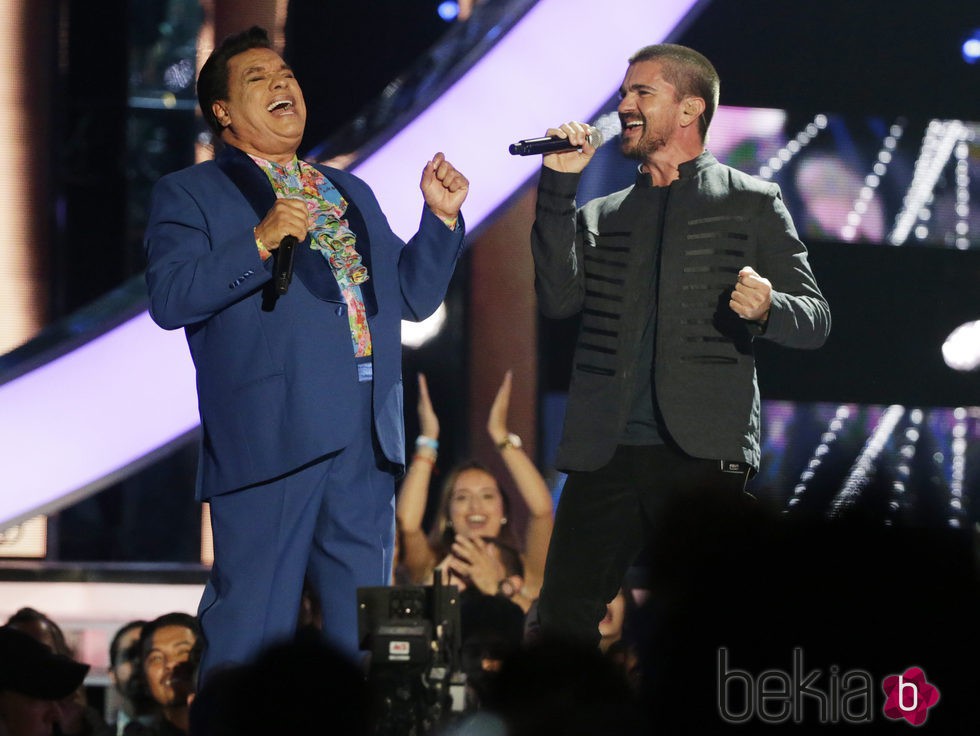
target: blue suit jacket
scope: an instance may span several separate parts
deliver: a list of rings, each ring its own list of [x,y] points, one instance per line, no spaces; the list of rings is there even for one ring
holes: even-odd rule
[[[354,441],[371,441],[350,436],[345,418],[358,410],[357,377],[346,306],[325,261],[304,243],[297,247],[296,278],[271,311],[263,309],[263,288],[271,279],[271,261],[261,262],[252,231],[276,197],[264,173],[242,151],[226,146],[215,161],[199,164],[163,177],[154,188],[145,241],[151,317],[164,329],[184,328],[197,372],[197,388],[202,427],[202,442],[197,495],[201,499],[282,476]],[[406,244],[392,232],[371,189],[357,177],[340,170],[318,166],[354,206],[349,211],[359,250],[371,276],[365,294],[374,353],[374,423],[382,452],[394,466],[404,465],[404,429],[401,366],[400,320],[423,320],[440,305],[463,247],[463,222],[452,232],[425,206],[418,233]]]

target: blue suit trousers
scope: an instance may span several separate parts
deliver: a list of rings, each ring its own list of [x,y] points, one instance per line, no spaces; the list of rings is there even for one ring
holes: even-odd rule
[[[363,382],[353,389],[361,392],[360,415],[349,418],[351,442],[344,448],[281,478],[210,498],[215,562],[198,611],[206,645],[201,666],[201,684],[214,669],[248,661],[268,645],[291,637],[296,629],[304,580],[307,575],[322,603],[324,637],[353,660],[358,658],[356,589],[360,587],[389,584],[394,550],[394,479],[378,449],[371,422],[371,382]]]

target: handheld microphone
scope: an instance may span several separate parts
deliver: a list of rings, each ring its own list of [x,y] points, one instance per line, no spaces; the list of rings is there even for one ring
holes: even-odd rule
[[[274,250],[274,273],[273,278],[276,295],[284,295],[288,290],[292,277],[293,271],[294,251],[299,239],[292,235],[287,235],[282,238],[278,249]]]
[[[567,139],[556,136],[543,137],[521,140],[509,146],[509,154],[514,155],[526,156],[578,150],[578,147],[570,144]],[[588,136],[588,141],[594,148],[598,148],[604,141],[603,136],[598,128],[592,127]]]

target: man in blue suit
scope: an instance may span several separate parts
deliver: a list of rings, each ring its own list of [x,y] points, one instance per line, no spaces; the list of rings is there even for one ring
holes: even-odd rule
[[[469,182],[438,152],[424,167],[420,185],[425,203],[418,232],[406,245],[391,230],[369,186],[349,173],[301,161],[295,156],[304,132],[306,109],[300,86],[260,27],[226,39],[212,54],[198,76],[198,97],[203,114],[224,145],[215,159],[163,177],[154,189],[145,241],[151,316],[164,329],[184,328],[196,368],[202,435],[197,497],[210,503],[215,562],[198,611],[206,644],[201,677],[223,664],[245,662],[270,643],[290,636],[295,628],[306,574],[322,600],[326,638],[354,657],[357,653],[356,588],[388,583],[394,543],[394,478],[404,465],[400,321],[424,319],[439,306],[464,245],[461,213]],[[284,294],[273,287],[278,250],[288,236],[296,239],[293,279]]]

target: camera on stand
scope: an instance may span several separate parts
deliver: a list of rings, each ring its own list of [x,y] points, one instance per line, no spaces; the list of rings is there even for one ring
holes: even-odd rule
[[[466,677],[460,666],[461,647],[459,594],[456,586],[441,585],[438,581],[432,586],[401,586],[358,588],[358,624],[360,648],[369,652],[368,679],[377,700],[375,711],[375,735],[419,736],[432,732],[437,726],[463,713],[466,708]]]

